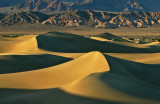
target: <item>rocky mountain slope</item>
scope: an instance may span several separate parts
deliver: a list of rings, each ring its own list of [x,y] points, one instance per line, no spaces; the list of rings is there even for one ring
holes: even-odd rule
[[[90,25],[96,27],[111,28],[126,27],[139,27],[137,28],[144,27],[148,27],[153,25],[154,24],[159,24],[160,22],[160,12],[152,12],[154,13],[146,12],[131,12],[125,13],[127,12],[121,13],[115,13],[103,12],[99,12],[89,11],[91,10],[83,11],[78,10],[68,13],[55,15],[50,17],[48,20],[43,21],[43,24],[50,24],[68,26],[73,26],[86,25]]]
[[[0,20],[0,24],[7,25],[19,24],[34,23],[40,23],[45,20],[49,18],[49,16],[45,14],[38,12],[23,12],[21,13],[17,13],[5,16],[5,17]]]
[[[22,11],[60,11],[67,10],[68,8],[66,5],[61,2],[61,0],[29,0],[25,2],[17,5],[18,6],[13,7],[12,10],[17,11],[17,10]]]

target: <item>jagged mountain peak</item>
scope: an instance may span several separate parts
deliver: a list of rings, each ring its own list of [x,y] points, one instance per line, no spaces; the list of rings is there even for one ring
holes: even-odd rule
[[[27,11],[61,11],[69,9],[68,8],[66,5],[61,2],[61,0],[29,0],[23,3],[19,4],[13,8],[12,9],[12,10]]]

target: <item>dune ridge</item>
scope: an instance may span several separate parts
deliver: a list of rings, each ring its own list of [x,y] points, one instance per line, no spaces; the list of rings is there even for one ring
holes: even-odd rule
[[[93,52],[86,54],[70,62],[65,63],[60,65],[54,66],[56,67],[51,67],[34,71],[23,72],[10,74],[1,74],[0,77],[0,84],[1,82],[0,88],[10,88],[29,89],[43,89],[59,87],[59,86],[81,78],[86,76],[92,73],[97,72],[109,71],[109,67],[104,57],[101,53],[97,52]],[[81,67],[80,67],[76,64],[81,64]],[[41,85],[43,82],[43,86]],[[86,61],[87,59],[87,63]],[[97,64],[98,63],[100,64]]]

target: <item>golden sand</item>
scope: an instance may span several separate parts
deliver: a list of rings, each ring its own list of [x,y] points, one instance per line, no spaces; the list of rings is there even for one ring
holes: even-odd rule
[[[113,102],[117,104],[121,103],[136,104],[160,104],[160,99],[158,96],[160,93],[160,82],[159,84],[160,76],[159,78],[160,70],[160,50],[159,43],[139,44],[128,42],[125,40],[120,41],[116,41],[101,37],[90,37],[92,38],[78,36],[74,35],[68,35],[56,33],[51,33],[48,35],[37,36],[35,35],[31,35],[15,38],[8,38],[0,37],[0,63],[5,61],[7,66],[0,66],[0,93],[5,92],[5,96],[1,95],[0,102],[7,104],[11,104],[12,101],[16,102],[16,104],[23,103],[20,99],[24,98],[29,99],[27,104],[36,104],[33,102],[37,102],[35,96],[39,96],[38,100],[44,98],[52,101],[46,104],[61,104],[70,103],[75,101],[78,102],[82,102],[87,100],[86,104],[94,104],[92,100],[99,100],[99,104],[104,104],[104,102],[111,104],[107,102]],[[29,58],[33,57],[33,62],[37,61],[41,62],[39,65],[43,64],[42,60],[46,63],[51,61],[54,57],[49,57],[46,55],[52,56],[61,57],[62,63],[57,65],[53,65],[48,67],[44,67],[37,69],[34,68],[34,64],[27,67]],[[14,95],[15,97],[11,97],[13,93],[8,91],[18,89],[19,91],[15,93],[21,92],[20,90],[37,91],[44,91],[40,97],[38,93],[30,93],[30,95],[25,95],[26,93],[22,91],[23,96]],[[59,103],[59,100],[52,100],[47,97],[45,90],[49,90],[53,89],[52,94],[56,94],[60,100],[62,97],[61,103]],[[23,63],[24,67],[18,72],[12,72],[20,66],[16,66],[19,61]],[[70,58],[73,60],[63,62],[62,58]],[[5,67],[8,72],[1,72]],[[67,102],[63,101],[64,98],[68,98]],[[128,50],[132,49],[133,49],[133,53]],[[63,93],[63,97],[58,95]],[[43,47],[46,43],[47,48]],[[79,99],[74,97],[83,97]],[[10,65],[15,66],[10,68]],[[9,89],[7,91],[3,89]],[[25,69],[23,72],[23,68]],[[34,70],[30,70],[30,68]],[[61,93],[58,91],[62,91]],[[31,100],[31,96],[33,97]],[[81,104],[83,103],[76,103]]]

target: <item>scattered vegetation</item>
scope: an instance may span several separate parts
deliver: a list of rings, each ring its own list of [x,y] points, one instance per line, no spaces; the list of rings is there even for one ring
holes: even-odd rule
[[[146,40],[145,36],[144,38],[143,36],[142,41],[145,42]]]
[[[134,41],[135,40],[146,43],[149,42],[160,42],[160,38],[145,38],[147,37],[138,38],[128,37],[128,40]]]
[[[160,39],[154,38],[151,40],[154,42],[160,42]]]
[[[133,41],[134,39],[135,38],[130,38],[128,39]]]
[[[23,34],[6,34],[1,36],[9,38],[14,38],[19,37],[25,35]]]

